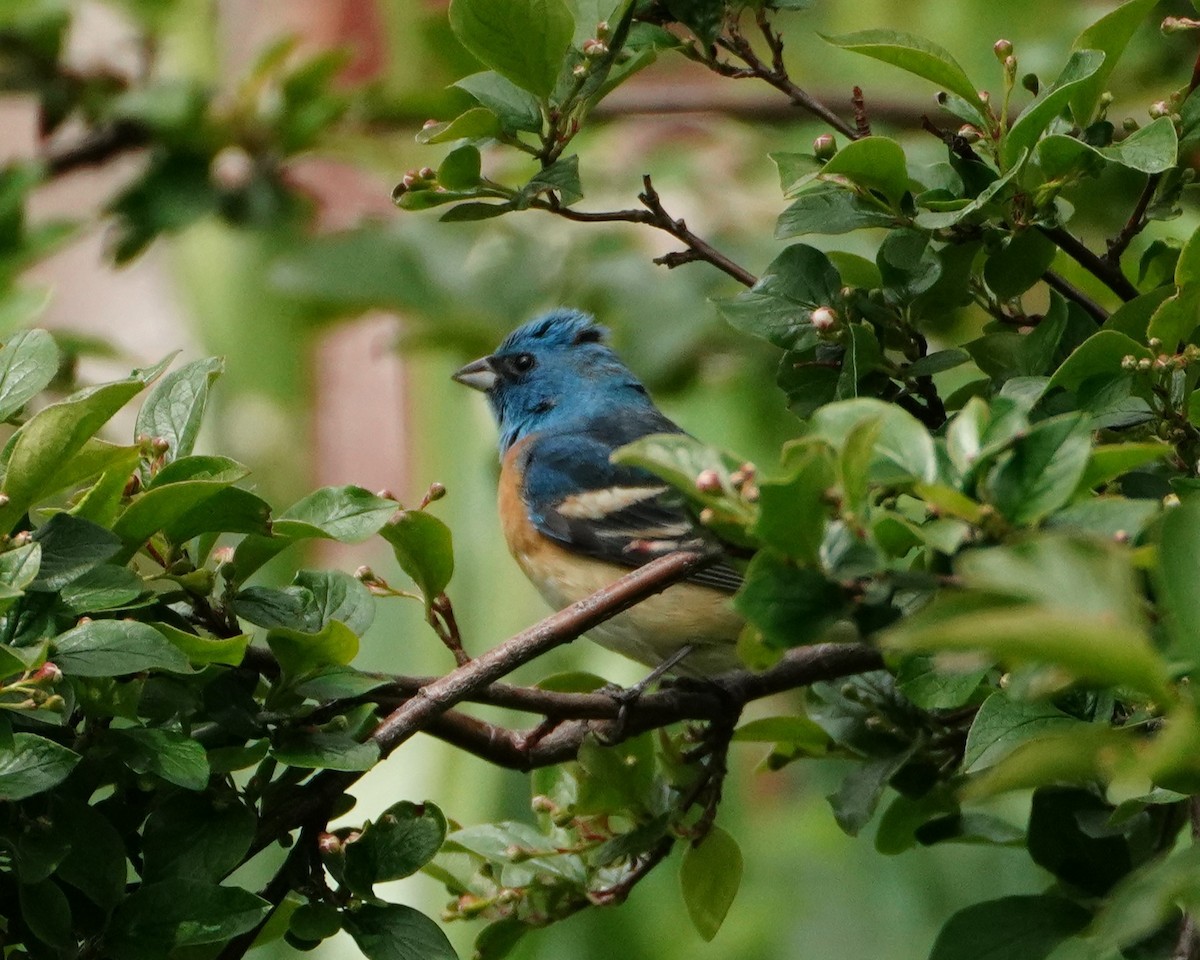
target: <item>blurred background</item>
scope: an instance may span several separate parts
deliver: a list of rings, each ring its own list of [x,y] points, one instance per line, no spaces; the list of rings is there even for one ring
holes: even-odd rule
[[[71,14],[66,51],[75,72],[217,91],[220,109],[270,111],[263,50],[294,37],[293,61],[334,49],[346,51],[334,83],[346,112],[273,172],[302,202],[295,210],[270,193],[249,193],[246,209],[191,212],[183,195],[153,214],[167,231],[141,251],[107,211],[155,160],[132,148],[60,169],[32,195],[34,223],[72,222],[68,239],[21,273],[21,308],[0,311],[0,322],[45,324],[78,351],[85,378],[97,379],[181,350],[183,358],[222,354],[228,363],[202,447],[243,460],[262,494],[282,507],[316,485],[354,483],[415,503],[434,480],[450,491],[434,509],[456,532],[457,570],[450,592],[469,651],[483,651],[546,613],[505,552],[494,513],[495,434],[482,398],[448,380],[460,363],[486,352],[512,327],[549,306],[591,309],[613,332],[614,343],[674,419],[703,439],[765,465],[798,426],[773,384],[775,352],[726,328],[709,301],[739,292],[736,283],[703,263],[668,271],[649,262],[672,248],[663,237],[630,225],[571,225],[534,211],[479,223],[438,224],[435,213],[397,212],[388,194],[406,170],[436,164],[448,149],[417,145],[414,136],[427,118],[448,119],[470,101],[446,85],[477,68],[448,31],[444,0],[128,0],[84,3],[1,0],[0,15],[15,19],[45,7]],[[670,861],[619,907],[588,912],[524,940],[513,955],[521,960],[605,958],[924,958],[944,918],[978,899],[1043,890],[1052,881],[1015,850],[954,845],[883,858],[868,837],[842,836],[823,797],[839,782],[834,764],[802,763],[775,774],[760,772],[757,747],[738,745],[719,820],[742,844],[747,867],[740,895],[716,940],[705,946],[687,920]],[[757,274],[783,247],[771,234],[783,204],[769,151],[807,151],[821,128],[764,85],[718,78],[687,62],[665,57],[609,98],[577,141],[588,210],[635,206],[642,173],[650,172],[668,210]],[[1000,88],[994,40],[1011,39],[1024,71],[1052,78],[1080,30],[1116,5],[1108,0],[955,0],[822,0],[811,10],[782,18],[793,79],[846,116],[851,86],[861,85],[876,132],[896,136],[928,163],[944,156],[942,144],[919,129],[922,113],[937,115],[933,87],[824,44],[817,36],[883,26],[923,34],[951,50],[972,76]],[[400,799],[433,800],[460,824],[529,816],[529,782],[424,738],[409,744],[361,782],[355,823]],[[1160,16],[1192,12],[1183,1],[1160,4],[1119,67],[1122,95],[1109,116],[1147,119],[1147,106],[1188,82],[1193,40],[1157,33]],[[364,648],[363,668],[413,674],[446,672],[453,662],[424,625],[417,605],[384,601]],[[0,96],[0,161],[62,157],[82,133],[68,122],[47,141],[39,137],[37,104],[23,93]],[[639,676],[636,666],[579,641],[525,669],[520,681],[582,668],[626,684]],[[223,148],[203,173],[222,186],[252,186],[261,157]],[[382,575],[404,580],[382,550],[340,547],[287,561],[375,567]],[[436,915],[447,896],[433,881],[416,877],[384,892]],[[1118,227],[1126,211],[1082,208],[1076,225],[1096,239]],[[878,238],[861,231],[851,236],[805,241],[872,257]],[[344,934],[313,952],[324,960],[358,955]],[[448,933],[465,958],[477,929],[455,924]],[[1137,243],[1185,233],[1183,225],[1155,223]],[[485,170],[502,177],[510,158],[485,156]],[[1087,277],[1059,264],[1073,282],[1101,296]],[[280,942],[257,951],[263,958],[292,952]],[[787,710],[787,702],[758,705],[759,716]],[[947,338],[971,317],[947,317]]]

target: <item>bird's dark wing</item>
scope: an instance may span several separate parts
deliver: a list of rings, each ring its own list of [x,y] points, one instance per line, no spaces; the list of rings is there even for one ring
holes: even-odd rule
[[[641,469],[611,464],[608,454],[620,444],[594,432],[538,438],[530,448],[524,471],[524,497],[534,524],[541,533],[569,549],[602,560],[628,566],[639,566],[659,556],[681,549],[716,550],[711,541],[686,513],[679,495],[653,475]],[[743,576],[728,563],[718,562],[688,577],[689,581],[731,593],[740,587]]]

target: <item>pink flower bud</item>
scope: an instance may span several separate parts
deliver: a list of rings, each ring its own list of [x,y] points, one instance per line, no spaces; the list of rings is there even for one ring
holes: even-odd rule
[[[836,312],[827,306],[821,306],[814,310],[811,315],[811,322],[813,326],[817,331],[822,332],[832,329],[837,323],[838,318]]]
[[[717,471],[713,469],[704,469],[697,476],[695,482],[697,490],[704,493],[719,493],[722,488],[721,480]]]

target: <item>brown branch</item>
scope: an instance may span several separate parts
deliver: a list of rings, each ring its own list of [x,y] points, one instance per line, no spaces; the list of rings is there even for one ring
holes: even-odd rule
[[[383,758],[439,716],[487,685],[556,647],[572,641],[590,629],[714,561],[711,555],[681,551],[660,557],[628,573],[610,585],[539,622],[424,687],[382,721],[370,736]],[[282,835],[325,814],[333,802],[362,776],[362,772],[324,771],[305,784],[296,801],[264,817],[251,852],[262,850]]]
[[[782,36],[771,28],[760,9],[757,19],[759,28],[770,48],[772,59],[771,66],[764,62],[741,32],[736,22],[730,25],[727,36],[717,37],[717,45],[738,57],[747,66],[744,70],[723,64],[714,57],[695,57],[703,64],[714,71],[736,79],[752,77],[762,80],[781,92],[796,106],[819,118],[851,140],[857,139],[858,131],[828,107],[792,81],[784,65]]]
[[[1125,276],[1118,265],[1110,263],[1094,252],[1063,227],[1040,227],[1041,232],[1090,273],[1098,279],[1123,300],[1127,301],[1136,298],[1140,292]]]
[[[1095,320],[1098,325],[1103,325],[1107,320],[1110,313],[1079,289],[1055,272],[1047,270],[1042,277],[1043,281],[1050,287],[1078,305],[1083,309]]]
[[[856,129],[859,138],[871,137],[871,127],[865,104],[862,88],[856,85],[853,89],[852,98]]]
[[[1119,260],[1133,239],[1146,227],[1149,222],[1145,215],[1155,193],[1162,174],[1150,174],[1131,214],[1118,234],[1107,242],[1107,250],[1103,258],[1109,265],[1119,268]]]
[[[684,244],[689,249],[656,258],[654,262],[672,268],[688,262],[704,261],[716,267],[746,286],[752,286],[758,281],[756,276],[735,262],[690,230],[683,219],[674,218],[665,210],[648,174],[643,176],[643,189],[638,198],[645,208],[594,212],[578,211],[550,200],[536,199],[531,202],[532,207],[547,211],[570,221],[583,223],[626,222],[642,224],[664,231]]]
[[[141,124],[129,121],[119,121],[110,125],[90,131],[73,144],[50,152],[43,160],[48,176],[60,176],[82,168],[103,164],[124,153],[139,149],[147,145],[151,138],[150,131]]]
[[[617,743],[653,729],[688,720],[710,720],[742,708],[746,703],[788,690],[882,668],[882,659],[877,650],[864,645],[829,643],[797,648],[787,653],[779,664],[763,672],[733,671],[700,683],[685,683],[643,695],[626,705],[608,693],[572,694],[529,689],[523,693],[543,696],[547,714],[565,719],[550,731],[533,740],[527,730],[514,730],[485,722],[457,711],[446,711],[424,731],[499,766],[524,771],[572,760],[585,737],[592,733],[606,742]]]

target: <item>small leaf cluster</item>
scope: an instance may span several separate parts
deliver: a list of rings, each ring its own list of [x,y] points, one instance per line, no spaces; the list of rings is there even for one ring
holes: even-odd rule
[[[333,570],[301,570],[289,586],[246,585],[252,574],[288,546],[316,538],[356,543],[381,533],[394,546],[429,605],[440,596],[454,567],[448,533],[435,517],[356,487],[325,487],[278,512],[243,483],[249,471],[232,459],[193,452],[210,390],[224,364],[214,357],[168,369],[170,359],[124,378],[58,395],[45,393],[59,378],[60,351],[48,333],[35,330],[13,336],[0,349],[0,412],[9,425],[0,465],[0,800],[0,911],[6,919],[5,942],[37,957],[168,957],[183,949],[282,935],[303,948],[345,928],[369,957],[454,955],[434,922],[409,907],[380,900],[372,885],[417,872],[440,848],[447,824],[434,805],[398,804],[361,828],[295,843],[281,874],[286,886],[270,900],[227,880],[233,871],[290,830],[272,826],[307,792],[317,771],[365,771],[379,760],[373,704],[359,698],[389,681],[351,666],[375,612],[375,596],[361,579]],[[140,397],[131,444],[100,439],[104,424]],[[339,790],[331,794],[326,816],[345,812],[353,802]],[[275,928],[259,930],[270,912]]]

